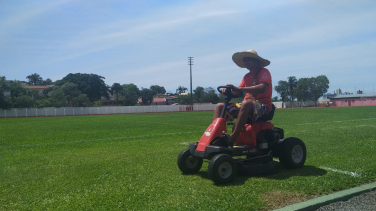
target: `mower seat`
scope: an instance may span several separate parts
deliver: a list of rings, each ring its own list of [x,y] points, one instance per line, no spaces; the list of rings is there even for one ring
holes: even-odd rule
[[[256,122],[266,122],[272,120],[274,115],[275,110],[275,106],[276,105],[272,104],[272,109],[269,113],[265,114],[256,120]]]

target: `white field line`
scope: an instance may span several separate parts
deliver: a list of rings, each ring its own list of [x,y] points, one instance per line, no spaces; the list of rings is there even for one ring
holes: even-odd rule
[[[361,177],[361,175],[359,173],[355,172],[344,171],[340,170],[327,167],[324,167],[323,166],[319,167],[319,168],[334,172],[339,173],[345,174],[349,175],[353,177]]]
[[[191,145],[189,144],[194,143],[194,141],[190,142],[185,142],[179,143],[182,145]]]
[[[367,119],[363,119],[347,120],[338,121],[326,122],[321,122],[309,123],[295,124],[298,125],[308,125],[321,124],[325,124],[340,123],[346,122],[361,121],[376,120],[376,118],[365,118]]]
[[[321,128],[317,130],[304,130],[297,132],[285,132],[285,134],[294,133],[294,134],[307,133],[317,133],[317,131],[321,131],[319,132],[325,131],[329,131],[334,130],[338,131],[340,129],[356,128],[369,127],[376,128],[376,125],[357,125],[355,126],[338,127],[332,128]]]
[[[28,147],[41,146],[60,145],[64,144],[81,143],[89,142],[108,141],[122,139],[126,139],[141,138],[157,136],[168,136],[181,135],[185,134],[198,133],[198,132],[203,133],[203,131],[199,130],[201,131],[192,131],[177,133],[168,133],[156,134],[148,135],[130,136],[112,137],[99,139],[83,140],[72,141],[66,142],[47,143],[45,144],[35,144],[15,145],[4,145],[0,146],[0,148],[2,148],[9,147],[7,148],[16,147]]]
[[[324,167],[323,166],[319,167],[319,168],[334,172],[339,173],[341,173],[349,175],[353,177],[361,177],[361,174],[357,173],[358,172],[354,172],[344,171],[340,170],[327,167]],[[273,161],[279,162],[279,159],[277,158],[273,158]]]

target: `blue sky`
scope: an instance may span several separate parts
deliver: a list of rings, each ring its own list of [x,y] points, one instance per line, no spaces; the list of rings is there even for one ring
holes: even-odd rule
[[[51,1],[43,0],[23,1],[19,0],[13,1],[0,0],[0,76],[5,76],[9,80],[26,80],[26,76],[37,72],[44,79],[58,80],[70,73],[93,73],[105,77],[106,84],[111,85],[116,82],[122,84],[134,83],[139,87],[148,88],[152,85],[164,86],[167,91],[174,92],[180,86],[190,87],[188,57],[194,57],[193,74],[193,89],[198,86],[207,87],[215,87],[230,83],[237,86],[247,70],[238,68],[231,59],[233,53],[253,49],[261,56],[272,62],[268,67],[272,75],[273,88],[280,80],[287,80],[288,75],[299,78],[326,75],[330,82],[328,93],[340,88],[344,91],[353,92],[359,89],[371,94],[376,84],[376,1],[321,0],[311,1],[294,0],[246,1],[203,1],[181,1],[105,0],[67,0]]]

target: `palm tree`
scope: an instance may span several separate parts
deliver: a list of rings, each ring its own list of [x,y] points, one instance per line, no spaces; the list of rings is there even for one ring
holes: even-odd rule
[[[116,105],[118,102],[119,94],[123,89],[123,87],[118,83],[114,83],[111,87],[111,94],[115,95],[116,98],[115,99]]]
[[[180,94],[181,93],[185,93],[185,91],[189,90],[187,88],[183,86],[179,86],[177,90],[175,91]]]
[[[40,77],[40,75],[36,73],[32,74],[26,77],[29,81],[29,84],[32,85],[38,85],[44,82],[43,81],[42,77]]]
[[[279,84],[274,88],[277,93],[279,93],[283,102],[286,102],[286,100],[288,97],[288,82],[286,81],[281,80],[277,83]]]

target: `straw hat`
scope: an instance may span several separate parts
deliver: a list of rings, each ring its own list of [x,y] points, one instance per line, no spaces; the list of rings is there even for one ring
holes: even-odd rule
[[[245,68],[245,65],[243,59],[246,57],[250,57],[259,60],[261,68],[269,65],[270,63],[270,61],[259,56],[255,50],[246,50],[248,51],[238,52],[234,53],[232,57],[232,59],[239,67],[244,68]]]

